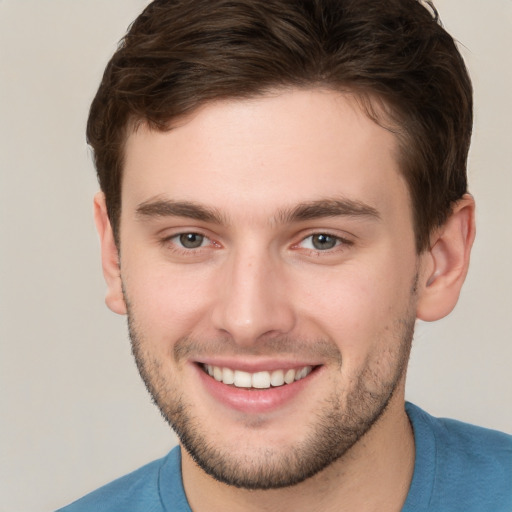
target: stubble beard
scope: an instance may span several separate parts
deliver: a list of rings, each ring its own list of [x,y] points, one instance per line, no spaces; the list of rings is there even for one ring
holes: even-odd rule
[[[151,356],[145,349],[146,343],[139,329],[128,301],[126,301],[128,308],[128,324],[133,353],[140,374],[149,392],[164,418],[177,434],[183,446],[200,468],[220,482],[243,489],[258,490],[277,489],[298,484],[320,472],[345,455],[378,421],[383,414],[405,376],[414,331],[415,315],[410,311],[403,318],[396,320],[392,330],[396,344],[383,355],[386,365],[391,365],[392,370],[385,377],[381,373],[382,361],[363,370],[349,392],[344,392],[339,383],[324,400],[314,417],[309,419],[308,434],[298,443],[284,452],[269,448],[252,449],[246,450],[245,455],[238,456],[227,440],[225,446],[213,442],[209,433],[209,426],[201,423],[195,415],[183,392],[168,379],[160,361]],[[325,346],[334,342],[322,340],[318,344]],[[184,338],[176,344],[186,345],[188,339]],[[339,370],[344,371],[339,355]]]

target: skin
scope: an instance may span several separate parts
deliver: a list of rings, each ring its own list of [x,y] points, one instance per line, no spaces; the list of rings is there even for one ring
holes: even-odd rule
[[[182,442],[211,465],[201,469],[186,450],[182,450],[183,481],[192,510],[336,510],[341,504],[348,510],[401,510],[413,473],[415,443],[404,408],[405,371],[415,319],[434,320],[448,314],[456,303],[467,269],[474,232],[474,205],[471,196],[463,197],[444,226],[432,234],[431,248],[420,255],[416,254],[409,192],[398,167],[396,137],[367,118],[350,95],[315,89],[279,91],[256,99],[207,104],[166,132],[149,131],[144,125],[127,137],[123,183],[119,249],[115,245],[102,194],[96,196],[96,221],[102,244],[103,267],[108,286],[107,303],[114,312],[128,316],[140,372],[162,411],[181,434]],[[244,369],[310,365],[316,368],[289,397],[266,409],[234,408],[210,392],[198,362]],[[248,491],[228,484],[261,487],[264,468],[273,470],[271,481],[281,481],[281,489]],[[199,248],[185,248],[179,235],[189,233],[201,235]],[[334,455],[320,464],[306,448],[310,444]],[[314,475],[296,476],[300,470],[296,454],[310,466],[317,464]],[[328,234],[335,245],[319,249],[313,243],[319,234]],[[322,424],[337,435],[331,446]],[[211,476],[213,464],[223,466],[216,479]],[[297,485],[286,487],[286,480],[293,472]],[[323,203],[333,206],[330,212],[318,210]]]

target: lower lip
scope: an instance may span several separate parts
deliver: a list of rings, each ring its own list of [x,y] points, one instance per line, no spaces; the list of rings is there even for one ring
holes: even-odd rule
[[[229,408],[240,412],[257,414],[272,411],[282,407],[293,401],[315,378],[320,371],[319,367],[315,368],[307,377],[292,383],[266,389],[256,389],[238,388],[234,386],[225,384],[216,380],[205,373],[199,365],[195,364],[200,379],[208,392],[215,399]]]

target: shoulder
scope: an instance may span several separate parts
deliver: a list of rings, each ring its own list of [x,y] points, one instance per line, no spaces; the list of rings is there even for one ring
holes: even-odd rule
[[[417,475],[428,489],[428,498],[433,510],[442,505],[443,510],[460,510],[461,504],[466,511],[479,510],[512,511],[512,436],[504,433],[480,427],[451,419],[433,417],[411,404],[407,404],[407,411],[414,430],[416,447],[415,479]],[[425,496],[425,489],[421,489]]]
[[[179,448],[175,447],[166,457],[152,462],[94,491],[56,512],[120,512],[133,512],[142,510],[163,511],[162,500],[160,489],[161,472],[166,471],[167,484],[176,488],[180,492],[182,487],[181,480]]]
[[[421,435],[426,435],[430,433],[435,436],[437,456],[445,457],[447,462],[457,463],[462,462],[469,463],[468,469],[475,466],[483,468],[492,461],[492,468],[501,467],[505,470],[512,471],[512,435],[478,426],[447,418],[435,418],[419,408],[411,404],[407,404],[407,411],[416,434]]]
[[[440,441],[452,448],[453,454],[464,459],[470,458],[476,464],[485,464],[487,460],[491,460],[495,463],[504,463],[504,468],[511,469],[512,457],[512,436],[505,433],[469,424],[456,420],[444,418],[438,418],[437,423],[436,435]]]

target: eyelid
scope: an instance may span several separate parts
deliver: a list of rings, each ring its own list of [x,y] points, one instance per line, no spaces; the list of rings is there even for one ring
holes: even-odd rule
[[[172,245],[175,252],[189,253],[195,253],[212,248],[221,248],[222,244],[215,240],[202,229],[194,227],[189,229],[185,228],[180,228],[178,230],[159,236],[158,241],[162,246]],[[343,236],[339,234],[335,234],[329,230],[317,230],[311,231],[308,230],[307,234],[303,233],[300,237],[299,241],[292,244],[291,249],[303,249],[307,251],[323,254],[332,253],[351,246],[355,243],[350,237],[358,237],[354,235]],[[306,240],[319,235],[324,235],[333,239],[337,242],[334,247],[325,249],[307,248],[301,247]],[[189,248],[182,246],[178,239],[181,235],[195,234],[204,238],[205,243],[196,248]]]
[[[312,245],[311,249],[316,250],[325,251],[333,249],[341,244],[341,240],[338,238],[327,235],[321,234],[323,235],[311,235],[302,240],[303,245],[306,241],[310,241],[311,246]],[[325,237],[326,240],[330,240],[333,244],[332,247],[328,247],[323,249],[319,249],[314,247],[315,242],[317,242],[320,236]],[[317,240],[313,239],[317,238]]]
[[[306,235],[301,237],[300,241],[294,244],[293,244],[292,248],[296,248],[300,249],[302,244],[307,240],[315,236],[323,235],[336,240],[336,244],[332,248],[324,249],[308,248],[304,248],[304,249],[320,254],[326,254],[331,253],[336,251],[353,245],[354,241],[347,237],[335,234],[327,230],[315,230],[317,231],[310,232]]]
[[[174,252],[190,253],[196,252],[207,249],[211,247],[216,248],[221,246],[221,244],[212,239],[204,230],[196,228],[179,228],[179,230],[174,230],[158,237],[158,241],[160,245],[165,246],[171,245]],[[203,237],[206,243],[196,248],[186,248],[179,243],[179,236],[193,234]]]

